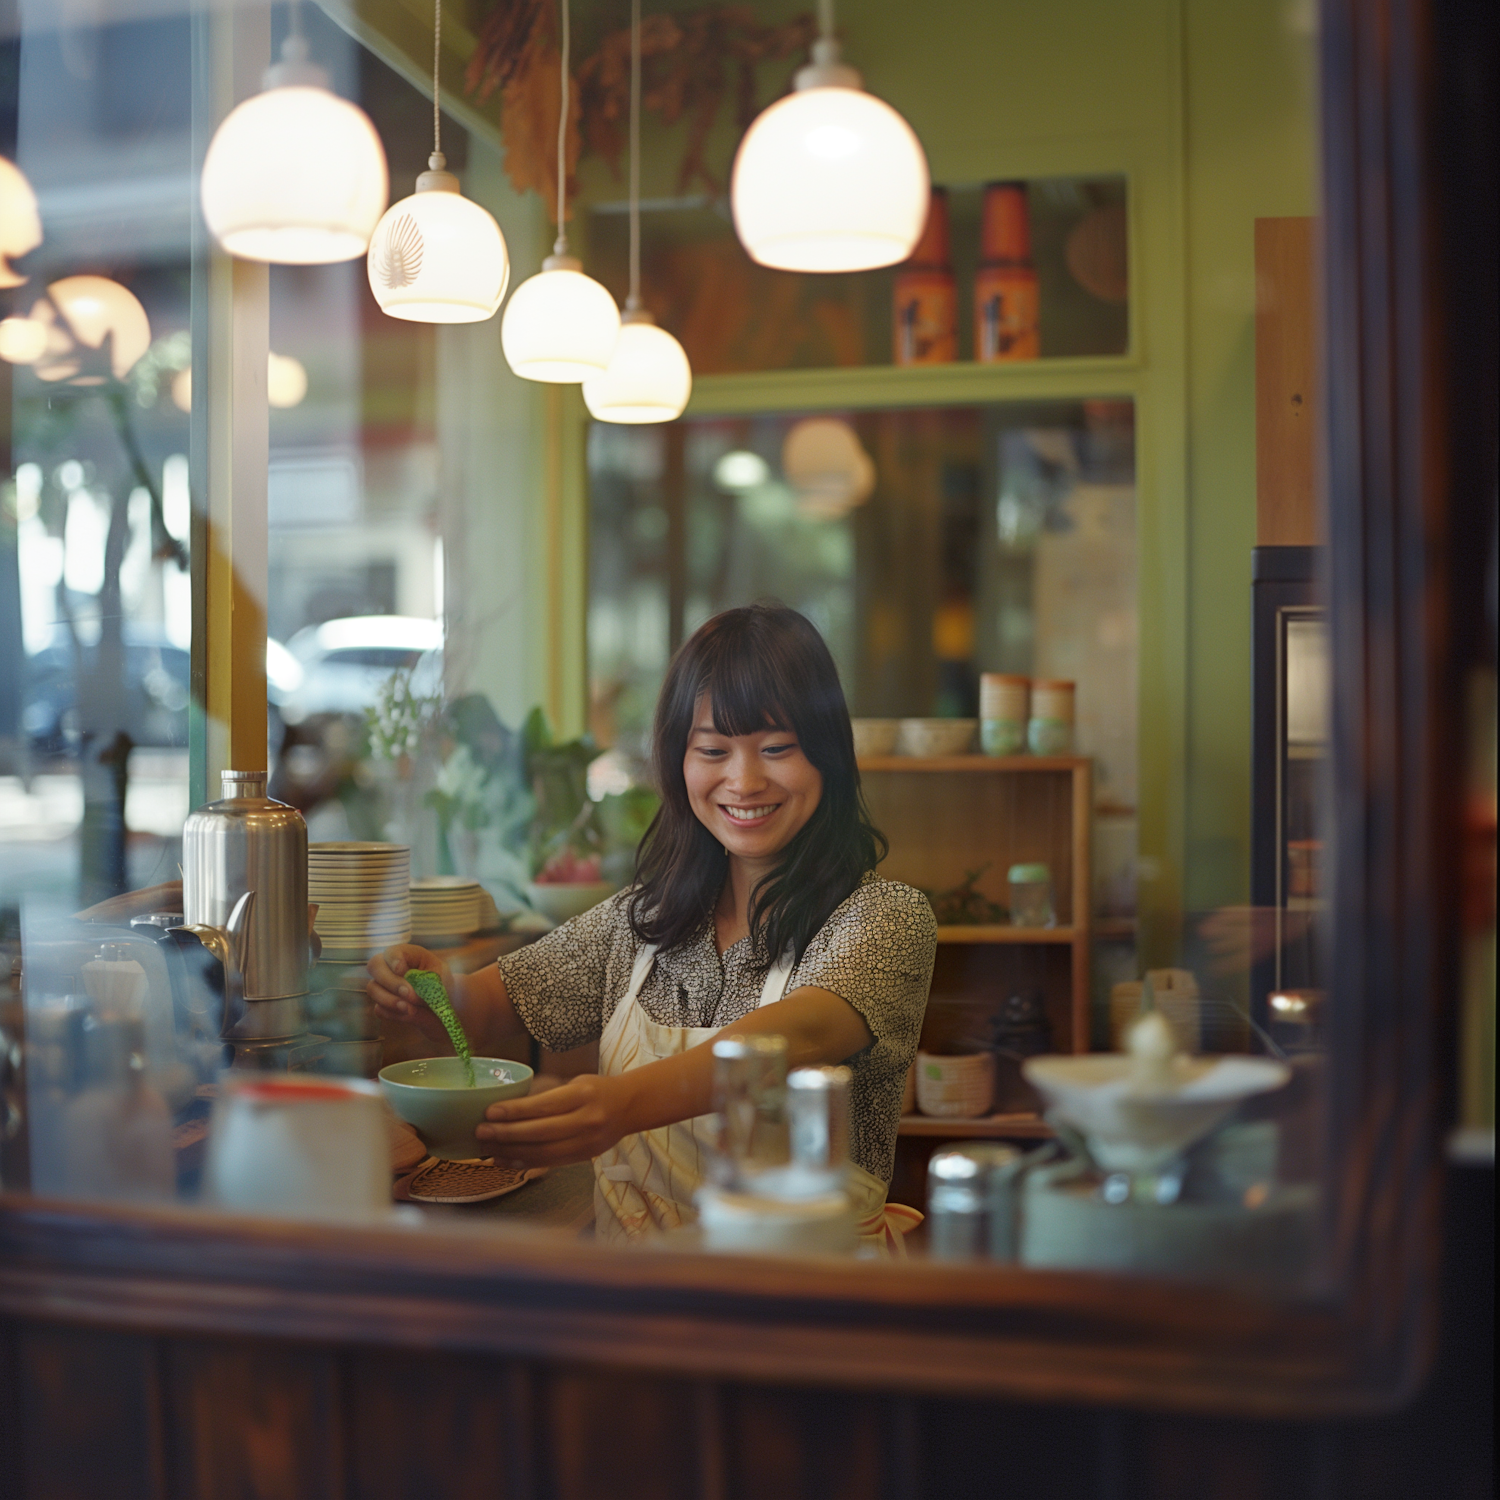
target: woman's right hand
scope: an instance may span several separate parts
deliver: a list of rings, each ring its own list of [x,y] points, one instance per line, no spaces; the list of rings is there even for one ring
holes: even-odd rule
[[[430,951],[418,945],[408,943],[393,946],[371,958],[367,966],[370,978],[365,991],[381,1017],[414,1025],[434,1042],[445,1043],[449,1040],[447,1032],[440,1020],[403,980],[408,969],[423,969],[437,974],[456,1009],[460,998],[452,973],[447,964]]]

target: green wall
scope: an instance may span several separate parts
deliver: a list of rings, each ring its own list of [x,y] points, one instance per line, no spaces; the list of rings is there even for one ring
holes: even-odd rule
[[[910,121],[925,144],[935,181],[966,184],[1004,177],[1125,173],[1131,182],[1132,351],[1070,374],[1005,370],[958,382],[971,399],[991,400],[1074,379],[1081,394],[1129,394],[1137,401],[1140,520],[1142,922],[1146,958],[1161,963],[1174,956],[1180,912],[1248,898],[1250,555],[1254,541],[1253,220],[1315,210],[1312,0],[926,0],[845,0],[838,19],[849,59]],[[787,382],[726,377],[698,381],[694,409],[786,402],[793,389],[810,403],[956,399],[941,379],[915,383],[873,373]],[[579,402],[562,412],[562,505],[556,534],[569,554],[563,587],[571,602],[585,574]],[[324,0],[329,11],[357,9],[364,33],[411,57],[410,75],[420,76],[423,29],[400,0]],[[582,716],[582,610],[538,599],[555,623],[545,652]],[[646,122],[643,192],[672,194],[682,132]],[[473,40],[453,18],[445,22],[445,71],[457,82]],[[619,199],[624,186],[595,161],[582,170],[583,199]],[[530,272],[542,223],[511,243],[517,281]],[[612,11],[587,0],[574,7],[581,46]],[[735,135],[727,118],[718,129],[714,157],[727,170]],[[808,8],[803,4],[767,0],[756,8],[767,19]],[[548,443],[548,423],[536,422],[532,443]],[[765,98],[786,67],[765,71]],[[464,109],[471,129],[485,123]]]

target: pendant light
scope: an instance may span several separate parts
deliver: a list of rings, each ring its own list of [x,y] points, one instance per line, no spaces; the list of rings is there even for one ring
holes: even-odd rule
[[[665,330],[657,326],[651,314],[642,307],[640,295],[639,122],[640,92],[640,0],[632,0],[630,156],[630,287],[620,331],[607,369],[584,380],[583,393],[588,410],[597,419],[626,425],[672,421],[682,413],[691,392],[691,367],[681,344]]]
[[[519,286],[506,308],[501,327],[502,349],[511,368],[520,377],[551,383],[578,383],[607,369],[620,329],[620,316],[613,299],[603,285],[583,274],[580,260],[569,255],[565,223],[566,199],[566,130],[569,106],[569,73],[570,29],[568,0],[561,0],[561,100],[558,139],[558,233],[552,254],[543,261],[542,270]]]
[[[417,177],[415,193],[392,206],[380,221],[370,242],[367,269],[371,289],[382,310],[391,317],[424,323],[460,323],[486,320],[496,313],[508,285],[510,269],[506,243],[497,222],[483,207],[461,195],[458,177],[447,171],[440,140],[440,94],[441,0],[434,0],[433,147],[427,170]]]
[[[308,45],[301,32],[300,0],[292,0],[290,31],[282,46],[282,61],[265,71],[263,92],[238,104],[217,128],[206,153],[201,180],[201,206],[210,230],[226,252],[243,259],[282,264],[316,264],[346,261],[364,253],[389,196],[385,155],[375,128],[361,109],[330,91],[326,71],[308,62]]]
[[[813,63],[796,73],[793,92],[772,104],[753,121],[736,152],[730,197],[737,234],[752,259],[771,268],[808,272],[844,272],[870,269],[906,261],[919,239],[929,207],[930,187],[926,158],[918,138],[898,112],[863,88],[860,73],[843,63],[833,31],[833,0],[819,0],[820,37],[812,47]]]

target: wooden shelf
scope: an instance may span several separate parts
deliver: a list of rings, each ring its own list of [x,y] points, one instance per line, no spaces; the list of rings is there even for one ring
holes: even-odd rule
[[[1080,934],[1074,927],[1026,928],[1002,924],[938,926],[936,939],[940,943],[1068,944],[1076,940]]]
[[[1032,1113],[1018,1114],[996,1114],[970,1119],[940,1118],[917,1114],[901,1116],[897,1134],[904,1137],[958,1139],[1051,1139],[1054,1133],[1044,1120]]]
[[[1138,920],[1131,917],[1115,917],[1113,918],[1095,918],[1092,928],[1092,934],[1095,939],[1107,941],[1133,939],[1138,935]]]
[[[1034,756],[1028,755],[999,757],[973,753],[939,757],[922,757],[898,755],[863,757],[858,760],[860,772],[961,772],[965,773],[1070,772],[1090,763],[1088,758],[1079,756]]]

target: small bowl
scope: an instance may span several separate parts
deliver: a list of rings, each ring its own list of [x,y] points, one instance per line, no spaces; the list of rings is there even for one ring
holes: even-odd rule
[[[858,758],[885,756],[894,753],[901,722],[895,719],[865,718],[853,718],[851,723],[856,754]]]
[[[971,751],[978,724],[977,719],[901,719],[896,753],[917,757],[935,757],[959,755]]]
[[[473,1057],[476,1087],[467,1087],[463,1062],[457,1056],[412,1059],[387,1065],[377,1075],[384,1096],[399,1117],[413,1127],[433,1156],[447,1160],[468,1160],[483,1156],[484,1148],[474,1135],[491,1103],[527,1094],[534,1071],[528,1065],[509,1060]]]
[[[594,907],[614,893],[615,888],[607,882],[566,883],[545,883],[533,882],[527,885],[527,899],[532,908],[555,923],[560,924]]]
[[[919,1051],[916,1060],[916,1101],[922,1114],[933,1117],[969,1119],[983,1116],[990,1112],[994,1096],[995,1072],[995,1055],[989,1051],[951,1055],[935,1054]]]

